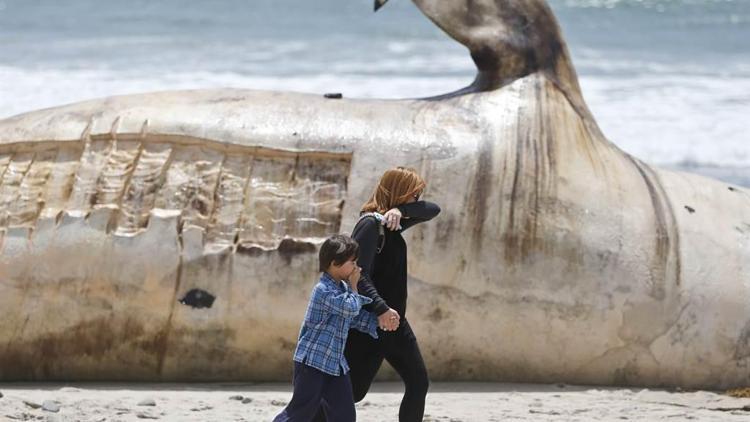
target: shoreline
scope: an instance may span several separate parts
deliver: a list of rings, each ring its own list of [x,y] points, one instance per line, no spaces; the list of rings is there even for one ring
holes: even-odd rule
[[[657,164],[655,167],[668,170],[696,174],[702,176],[707,177],[731,184],[746,188],[750,188],[750,167],[734,166],[723,167],[716,165],[684,164],[661,166]]]

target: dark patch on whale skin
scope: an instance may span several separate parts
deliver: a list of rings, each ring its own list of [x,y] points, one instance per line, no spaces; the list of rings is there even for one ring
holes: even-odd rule
[[[277,253],[284,259],[287,264],[290,264],[292,259],[298,255],[313,254],[317,252],[317,247],[314,243],[302,241],[291,238],[284,238],[276,249],[266,250],[256,246],[239,244],[237,246],[237,252],[250,256],[255,257],[261,256],[266,254]]]
[[[472,213],[474,219],[472,236],[473,240],[473,245],[476,249],[480,249],[484,236],[484,226],[487,214],[487,207],[488,198],[493,187],[491,181],[491,176],[493,172],[494,139],[487,137],[483,137],[481,144],[477,152],[477,166],[470,192],[469,202]]]
[[[534,84],[533,95],[536,100],[535,118],[539,120],[536,125],[530,125],[525,123],[523,114],[519,114],[517,140],[514,156],[506,161],[506,166],[512,168],[512,179],[509,196],[509,210],[503,238],[505,245],[505,262],[516,262],[529,256],[533,251],[546,249],[550,245],[545,245],[539,234],[541,220],[550,209],[549,205],[543,205],[555,196],[557,177],[556,161],[554,144],[555,140],[547,129],[553,124],[545,114],[546,94],[547,85]],[[538,127],[539,131],[532,130],[533,127]]]
[[[0,380],[5,382],[18,381],[69,381],[73,379],[81,381],[121,380],[126,381],[196,381],[241,378],[240,373],[219,373],[202,356],[223,357],[229,350],[227,345],[236,338],[236,331],[225,328],[192,327],[169,331],[166,327],[127,317],[108,316],[97,318],[55,331],[44,333],[38,337],[24,341],[15,341],[0,351]],[[170,356],[182,356],[188,359],[197,359],[189,371],[162,373],[162,362],[168,351]],[[91,361],[91,370],[80,371],[84,361]]]
[[[27,381],[65,379],[65,368],[60,368],[69,358],[80,357],[94,358],[104,356],[126,343],[139,341],[140,349],[148,354],[158,353],[152,346],[159,344],[158,340],[140,342],[145,336],[144,327],[129,319],[118,323],[109,318],[98,318],[72,326],[59,333],[48,333],[30,341],[10,343],[0,355],[0,378],[4,381]],[[95,378],[106,371],[97,371],[91,375]]]
[[[657,174],[647,165],[626,153],[625,157],[629,159],[641,176],[648,190],[653,208],[656,223],[655,227],[656,241],[654,264],[660,273],[654,275],[657,279],[661,278],[665,283],[670,254],[674,257],[675,285],[681,285],[681,272],[680,239],[676,221],[676,216],[665,190]],[[664,293],[664,285],[658,288],[654,287],[651,295],[657,298],[663,298]]]
[[[211,308],[216,298],[215,296],[205,290],[194,288],[187,292],[178,302],[184,305],[189,306],[195,309]]]
[[[448,317],[447,313],[443,311],[441,307],[437,306],[428,314],[428,319],[433,322],[435,323],[439,322]]]
[[[443,218],[437,219],[436,226],[436,236],[435,241],[440,247],[447,248],[450,246],[450,242],[451,236],[455,229],[456,224],[455,217],[451,215],[448,215]]]
[[[750,321],[743,328],[735,346],[734,358],[738,360],[743,359],[750,357]]]
[[[236,253],[253,257],[257,257],[262,255],[267,252],[269,252],[257,246],[252,245],[248,245],[241,243],[237,243]]]
[[[288,263],[290,263],[292,258],[297,255],[314,253],[318,250],[315,244],[290,238],[286,238],[281,241],[277,250],[280,256]]]

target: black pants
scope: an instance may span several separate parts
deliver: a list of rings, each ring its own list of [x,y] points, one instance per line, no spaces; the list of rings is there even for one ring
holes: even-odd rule
[[[301,363],[295,361],[294,366],[293,395],[291,400],[284,410],[274,418],[274,422],[310,422],[318,411],[322,408],[329,421],[344,422],[354,422],[356,418],[354,403],[351,393],[352,390],[349,375],[333,376]]]
[[[398,329],[393,332],[378,331],[379,339],[374,339],[368,335],[355,330],[349,332],[345,351],[345,355],[351,369],[350,374],[354,399],[355,403],[361,401],[365,396],[384,359],[393,367],[402,379],[405,385],[405,392],[399,411],[399,422],[421,422],[424,414],[425,400],[429,384],[426,368],[414,333],[406,320],[402,320]],[[326,422],[325,416],[321,409],[314,420],[316,422]]]

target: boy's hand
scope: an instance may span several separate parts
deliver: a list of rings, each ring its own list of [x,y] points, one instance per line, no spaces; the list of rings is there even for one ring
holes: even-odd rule
[[[360,279],[361,273],[361,268],[357,266],[348,277],[348,281],[351,287],[354,292],[358,292],[357,285]]]

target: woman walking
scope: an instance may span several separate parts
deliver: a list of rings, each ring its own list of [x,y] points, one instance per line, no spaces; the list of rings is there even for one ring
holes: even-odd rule
[[[416,224],[430,220],[440,213],[439,205],[419,199],[427,183],[414,170],[399,167],[384,172],[371,198],[361,209],[361,217],[351,234],[360,246],[358,264],[362,269],[358,287],[360,294],[373,300],[365,308],[378,316],[378,339],[350,330],[345,350],[345,356],[349,364],[354,399],[357,403],[364,398],[383,361],[387,361],[397,372],[405,384],[405,392],[399,411],[399,422],[422,422],[429,380],[417,340],[406,318],[407,304],[407,247],[401,233]],[[317,416],[316,421],[325,421],[322,411]]]

